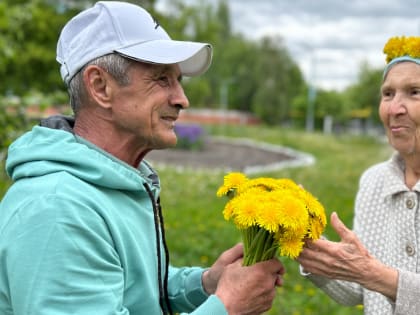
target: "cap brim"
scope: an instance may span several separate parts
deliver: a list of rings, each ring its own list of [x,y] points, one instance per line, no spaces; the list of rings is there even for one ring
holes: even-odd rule
[[[117,49],[115,51],[122,54],[139,61],[160,64],[179,64],[181,73],[186,76],[196,76],[202,74],[209,68],[212,57],[212,49],[211,45],[204,43],[183,41],[165,40],[154,40],[152,41],[144,42]]]

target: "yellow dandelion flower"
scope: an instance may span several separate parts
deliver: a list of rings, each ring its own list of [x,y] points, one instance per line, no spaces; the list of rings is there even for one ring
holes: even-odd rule
[[[248,186],[248,184],[246,183],[238,188],[237,192],[237,196],[245,194],[247,194],[247,195],[250,200],[255,200],[258,196],[258,198],[265,194],[267,191],[264,187],[258,186]]]
[[[387,55],[386,58],[387,63],[388,63],[393,59],[397,57],[402,56],[404,49],[403,51],[404,41],[405,37],[403,36],[401,37],[394,37],[390,38],[383,48],[383,52]]]
[[[234,214],[233,199],[231,199],[225,206],[224,210],[223,211],[223,215],[225,220],[229,221],[232,217]]]
[[[238,229],[242,230],[242,237],[244,244],[244,264],[248,265],[271,258],[279,251],[281,255],[296,258],[300,253],[306,238],[319,238],[326,224],[325,212],[321,203],[311,194],[290,179],[275,179],[262,177],[249,180],[243,173],[230,173],[224,177],[224,183],[219,189],[216,195],[221,196],[227,195],[230,199],[223,210],[223,215],[226,220],[232,220]]]
[[[297,228],[303,226],[307,226],[309,218],[307,213],[305,204],[301,200],[294,198],[291,194],[283,196],[280,192],[275,194],[279,196],[278,200],[280,211],[278,218],[278,223],[286,228]]]
[[[391,37],[385,45],[383,51],[386,55],[386,62],[388,63],[392,60],[399,57],[405,56],[409,56],[413,58],[420,58],[420,37],[416,36],[404,37],[406,36],[399,36],[401,37],[395,36],[397,37]]]
[[[260,187],[268,191],[273,191],[271,190],[279,189],[280,187],[277,180],[276,179],[261,177],[262,178],[258,178],[249,180],[244,188],[245,189],[249,188],[250,187]]]
[[[325,225],[321,220],[320,222],[319,218],[314,217],[309,220],[308,238],[315,240],[320,238],[323,231],[325,227]]]
[[[295,284],[293,290],[295,291],[293,292],[301,293],[303,290],[303,286],[299,283],[297,284]]]
[[[217,196],[219,197],[227,195],[230,190],[232,189],[227,186],[223,185],[221,186],[220,186],[216,193]]]
[[[317,291],[313,288],[309,288],[307,289],[306,290],[306,295],[310,296],[311,297],[315,296],[317,293]]]
[[[280,255],[285,256],[287,256],[293,259],[297,258],[302,250],[304,245],[304,244],[303,240],[299,239],[291,239],[283,240],[283,238],[280,242]]]
[[[284,178],[282,179],[278,179],[277,182],[278,186],[282,189],[286,189],[295,191],[299,191],[303,189],[299,186],[293,181],[289,179]]]
[[[232,199],[232,204],[234,215],[234,222],[238,227],[243,228],[249,227],[256,224],[256,219],[258,211],[258,203],[254,203],[249,199],[247,194],[243,194],[245,195],[238,196],[234,199]]]
[[[258,225],[271,233],[276,233],[279,229],[280,225],[279,222],[279,218],[282,213],[282,209],[280,203],[276,202],[276,203],[269,202],[271,201],[266,199],[261,201],[257,215],[257,219],[256,220]]]
[[[325,210],[321,203],[313,196],[310,192],[302,190],[301,195],[302,193],[302,198],[306,205],[308,209],[309,214],[313,216],[318,218],[325,227],[327,220],[325,214]]]
[[[404,47],[407,52],[408,55],[414,58],[416,58],[420,57],[420,37],[416,37],[412,36],[407,38],[406,37],[405,45]]]
[[[228,194],[229,191],[235,190],[249,180],[248,179],[243,173],[235,172],[227,174],[224,178],[224,182],[223,185],[219,188],[216,194],[220,197]]]
[[[306,226],[299,226],[301,227],[291,228],[284,228],[282,233],[276,236],[278,237],[275,237],[279,240],[281,239],[285,240],[300,239],[302,240],[306,238],[308,233],[308,227]]]

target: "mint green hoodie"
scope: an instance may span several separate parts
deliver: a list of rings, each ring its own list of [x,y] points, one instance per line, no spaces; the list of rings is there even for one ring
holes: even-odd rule
[[[163,284],[165,270],[165,254],[160,227],[156,225],[153,206],[157,201],[160,191],[159,180],[148,164],[143,161],[137,170],[68,131],[37,126],[13,143],[9,148],[6,169],[14,183],[0,203],[0,315],[62,315],[66,314],[91,315],[162,315],[159,300],[159,278]],[[224,306],[215,295],[207,296],[202,288],[201,279],[203,269],[196,267],[177,268],[170,266],[168,278],[168,295],[173,312],[185,312],[198,315],[227,314]],[[159,260],[162,268],[157,268]],[[158,250],[161,257],[158,261]]]

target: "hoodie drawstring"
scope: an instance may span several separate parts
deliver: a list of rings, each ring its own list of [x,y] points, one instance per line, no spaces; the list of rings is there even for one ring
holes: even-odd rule
[[[169,257],[169,252],[167,246],[165,237],[164,222],[162,214],[162,210],[160,202],[160,196],[155,203],[155,199],[151,190],[147,184],[143,184],[152,202],[154,215],[154,220],[156,236],[156,245],[158,264],[158,273],[159,295],[159,301],[163,314],[167,314],[172,315],[173,313],[170,304],[168,294],[168,279]],[[161,236],[165,254],[165,267],[164,278],[162,282],[162,272],[161,249]]]

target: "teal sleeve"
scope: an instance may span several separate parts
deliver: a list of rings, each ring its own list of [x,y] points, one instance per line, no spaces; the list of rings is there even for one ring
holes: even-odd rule
[[[3,273],[7,273],[9,285],[9,298],[13,304],[14,315],[42,314],[47,315],[92,314],[127,315],[129,311],[122,306],[123,288],[123,272],[116,252],[113,247],[112,240],[104,222],[98,214],[80,204],[72,207],[78,207],[76,211],[69,209],[69,204],[55,198],[43,198],[25,206],[25,210],[20,212],[9,222],[7,230],[2,232],[2,243],[7,245],[3,248],[6,265],[1,267]]]
[[[169,271],[168,289],[171,305],[176,312],[181,312],[181,314],[208,315],[227,315],[226,308],[218,297],[214,295],[208,295],[204,290],[202,283],[202,274],[206,270],[198,267],[191,267],[177,268],[170,266]]]
[[[224,305],[219,298],[215,295],[210,295],[205,302],[198,307],[192,312],[188,314],[192,315],[228,315],[227,311]],[[181,315],[185,315],[185,313],[181,313]]]

